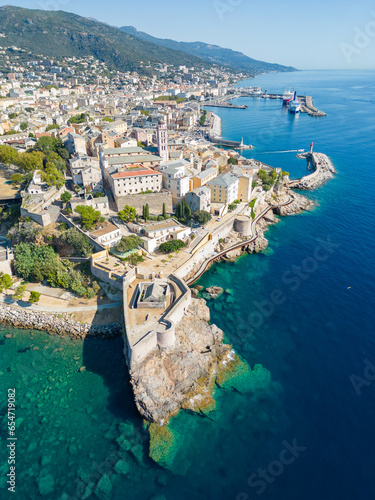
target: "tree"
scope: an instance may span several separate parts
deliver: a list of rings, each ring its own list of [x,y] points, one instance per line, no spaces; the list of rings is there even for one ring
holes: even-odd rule
[[[68,203],[72,197],[71,193],[68,192],[68,191],[64,191],[66,192],[63,192],[61,196],[61,200],[65,203]]]
[[[20,127],[22,131],[26,130],[28,128],[28,124],[25,122],[21,122]]]
[[[34,148],[37,151],[41,151],[46,154],[50,152],[54,152],[55,150],[55,138],[51,136],[43,136],[38,139],[38,140]]]
[[[13,282],[13,281],[10,275],[1,273],[0,276],[0,293],[2,293],[5,288],[5,290],[9,289],[12,286]]]
[[[142,240],[139,236],[135,235],[128,235],[130,236],[123,237],[116,247],[116,250],[121,253],[125,253],[127,252],[135,249],[142,244]]]
[[[22,183],[24,176],[20,173],[16,173],[11,175],[10,179],[13,185],[20,185]]]
[[[185,219],[186,221],[190,221],[191,217],[191,210],[189,206],[185,204],[185,208],[184,213]]]
[[[39,301],[41,294],[40,292],[32,291],[30,293],[29,302],[32,303],[37,303]]]
[[[80,205],[75,208],[75,211],[81,216],[81,220],[82,224],[85,228],[90,229],[98,222],[101,220],[101,215],[100,211],[96,210],[95,211],[92,207],[83,205]]]
[[[90,243],[90,239],[75,228],[67,228],[59,238],[62,244],[67,244],[73,247],[77,256],[87,257],[93,253],[93,247]]]
[[[23,296],[26,290],[26,286],[24,284],[20,284],[15,290],[15,292],[13,295],[13,300],[17,301],[22,299]]]
[[[84,123],[86,118],[86,116],[88,116],[89,115],[85,113],[82,113],[78,114],[69,118],[68,122],[73,124],[77,124]]]
[[[42,152],[32,151],[30,152],[26,152],[21,155],[20,156],[18,164],[25,172],[31,172],[35,170],[39,170],[43,169],[43,160],[45,156]]]
[[[167,218],[166,207],[165,203],[163,203],[162,214],[163,218],[165,219]]]
[[[238,160],[234,157],[230,157],[228,161],[228,164],[236,165],[238,164]]]
[[[211,220],[211,216],[209,212],[203,210],[199,210],[194,213],[194,220],[200,224],[204,225],[205,224],[210,220]]]
[[[146,202],[146,205],[143,206],[143,218],[146,222],[148,220],[150,216],[149,213],[149,206]]]
[[[181,240],[170,240],[160,244],[159,249],[161,251],[164,253],[168,253],[176,251],[180,249],[181,248],[186,247],[186,244]]]
[[[45,170],[42,174],[42,178],[43,182],[47,183],[48,186],[55,186],[59,189],[64,185],[65,181],[64,174],[52,163],[47,162],[49,163],[46,164]]]
[[[54,129],[58,129],[60,127],[56,124],[49,124],[48,126],[47,124],[46,131],[47,132]]]
[[[130,205],[125,205],[123,210],[118,211],[118,215],[119,219],[125,222],[132,222],[135,218],[137,213],[135,208],[128,206]]]

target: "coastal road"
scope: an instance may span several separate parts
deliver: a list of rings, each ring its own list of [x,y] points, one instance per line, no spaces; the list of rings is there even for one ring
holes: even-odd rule
[[[244,241],[239,242],[228,248],[212,256],[203,263],[193,278],[192,278],[186,282],[188,286],[192,285],[205,271],[210,263],[224,255],[229,252],[238,248],[248,245],[255,240],[258,236],[256,230],[256,225],[258,221],[262,218],[271,210],[291,204],[294,200],[294,196],[290,196],[289,200],[285,203],[280,205],[270,206],[268,207],[252,221],[251,230],[252,236],[248,239]]]

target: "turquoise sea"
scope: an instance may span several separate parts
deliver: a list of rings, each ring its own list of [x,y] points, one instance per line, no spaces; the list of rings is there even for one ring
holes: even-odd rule
[[[375,459],[374,415],[375,411],[375,275],[374,266],[375,236],[373,216],[374,207],[375,109],[375,71],[306,71],[294,73],[266,75],[240,85],[257,85],[271,92],[283,92],[285,87],[312,95],[316,106],[327,113],[327,117],[289,116],[278,101],[248,98],[238,100],[249,105],[248,110],[212,109],[223,118],[223,137],[254,144],[255,148],[244,154],[289,171],[292,178],[305,174],[307,164],[295,158],[295,149],[307,148],[313,140],[315,150],[328,154],[337,170],[336,178],[309,195],[316,203],[315,211],[285,218],[268,230],[269,248],[262,254],[241,257],[235,264],[222,263],[211,268],[199,281],[202,286],[219,285],[232,291],[209,303],[213,321],[226,332],[226,338],[250,365],[261,364],[263,376],[251,391],[216,390],[217,409],[207,417],[181,413],[170,425],[181,443],[170,471],[155,464],[147,457],[147,434],[136,411],[119,340],[77,342],[26,330],[11,330],[14,338],[4,339],[8,329],[0,329],[0,497],[20,500],[97,498],[90,490],[104,475],[98,495],[100,499],[235,500],[369,500],[375,498],[373,466]],[[16,388],[17,419],[17,494],[6,491],[6,417],[7,392],[10,387]]]

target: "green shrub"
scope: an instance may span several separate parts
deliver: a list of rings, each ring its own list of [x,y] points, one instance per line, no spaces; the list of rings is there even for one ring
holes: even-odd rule
[[[119,253],[125,253],[127,252],[135,249],[142,244],[142,240],[139,236],[135,235],[128,235],[130,236],[123,237],[119,243],[117,244],[116,249]]]
[[[42,293],[35,291],[31,291],[30,293],[29,302],[32,303],[37,303],[39,301],[41,294]]]
[[[187,247],[186,246],[186,244],[181,240],[170,240],[161,244],[160,243],[159,249],[164,253],[168,253],[173,252],[181,248]]]

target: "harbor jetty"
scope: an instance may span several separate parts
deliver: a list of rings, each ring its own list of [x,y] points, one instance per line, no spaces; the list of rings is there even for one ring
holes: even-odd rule
[[[316,108],[313,103],[313,97],[308,95],[297,95],[297,98],[301,104],[301,112],[306,113],[311,116],[320,117],[327,116],[326,113]],[[261,92],[253,93],[252,89],[240,88],[239,93],[232,96],[229,100],[240,97],[252,97],[257,98],[262,97],[262,98],[282,100],[284,95],[278,94],[265,92]]]
[[[306,158],[308,164],[312,171],[313,172],[299,179],[290,181],[287,185],[289,189],[309,190],[317,188],[333,177],[336,172],[329,158],[325,154],[308,152],[297,156],[300,158]]]
[[[254,147],[251,145],[245,145],[242,139],[239,141],[234,141],[223,139],[221,136],[222,126],[222,122],[219,116],[212,112],[208,112],[206,122],[207,120],[208,124],[206,131],[207,137],[211,142],[219,147],[227,147],[233,149],[237,149],[242,150],[251,149]]]
[[[305,112],[311,116],[317,117],[328,116],[324,112],[315,108],[313,104],[313,100],[312,96],[298,96],[299,101],[300,99],[301,105],[301,112]]]

